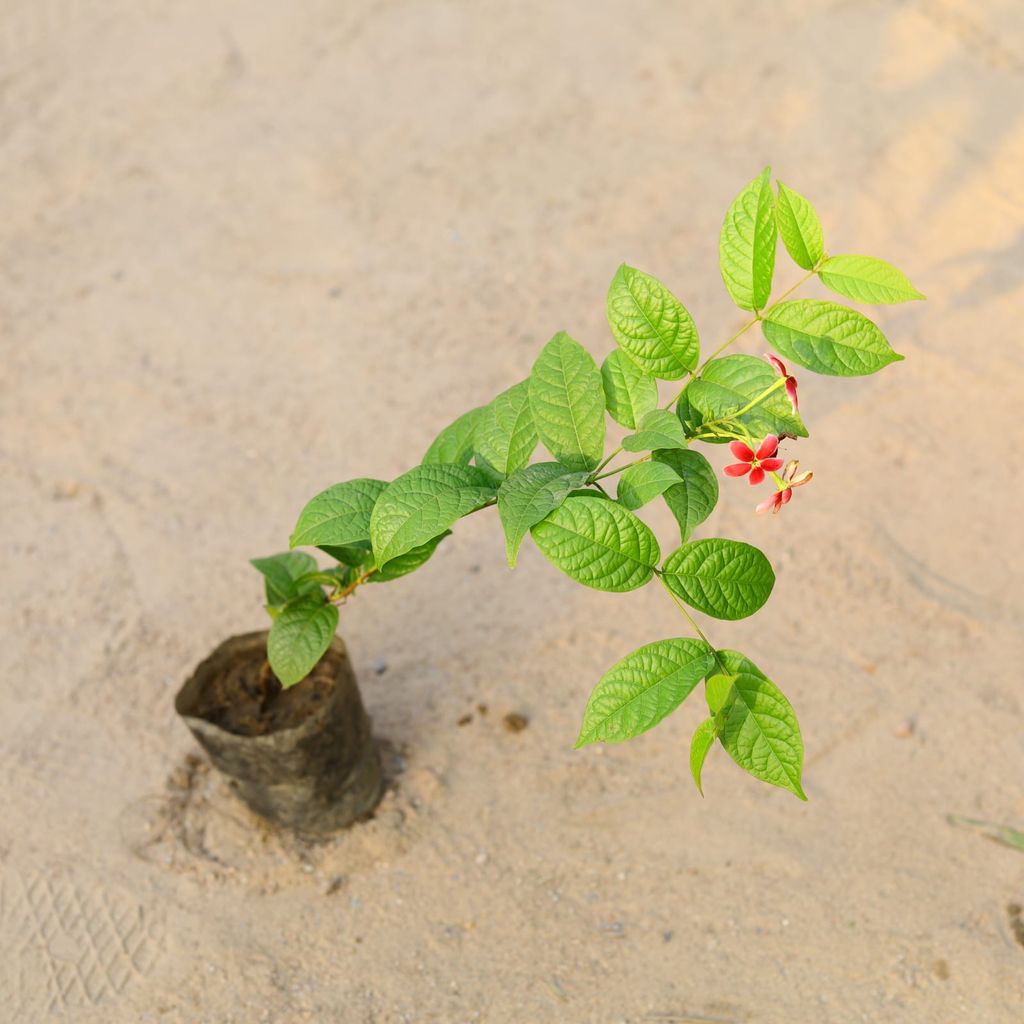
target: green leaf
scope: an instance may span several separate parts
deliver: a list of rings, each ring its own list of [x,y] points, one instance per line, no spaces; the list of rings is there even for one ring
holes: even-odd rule
[[[565,332],[559,332],[546,345],[532,368],[529,380],[529,403],[540,439],[551,454],[568,469],[577,471],[594,470],[603,456],[605,436],[604,397],[601,374],[589,353]]]
[[[778,196],[776,202],[776,216],[779,233],[790,256],[797,265],[806,270],[812,270],[825,255],[822,227],[812,204],[801,195],[778,182]]]
[[[774,268],[776,241],[775,203],[770,181],[770,168],[766,167],[763,172],[742,190],[731,205],[725,217],[720,236],[719,252],[721,273],[726,287],[737,306],[747,310],[762,310],[766,305],[770,295]]]
[[[897,268],[880,259],[859,255],[839,255],[831,257],[823,264],[818,273],[822,282],[832,290],[856,301],[877,304],[901,303],[906,301],[925,298]]]
[[[653,452],[652,462],[665,464],[675,472],[680,479],[678,483],[664,492],[664,499],[679,525],[681,542],[685,542],[697,526],[708,518],[718,502],[719,492],[718,482],[713,469],[703,455],[693,450],[662,450]]]
[[[486,407],[477,407],[462,415],[440,432],[431,444],[422,460],[422,465],[452,464],[467,465],[474,454],[475,434],[477,425]]]
[[[634,510],[643,506],[673,486],[681,483],[679,475],[668,465],[662,462],[649,461],[638,463],[627,468],[620,477],[617,490],[617,501],[628,509]]]
[[[660,449],[686,448],[688,442],[682,426],[677,416],[668,410],[657,409],[645,415],[637,433],[627,436],[622,443],[623,450],[637,452]]]
[[[674,638],[647,644],[628,655],[616,664],[602,677],[589,698],[576,748],[598,741],[613,743],[630,739],[650,729],[678,706],[689,694],[714,663],[713,655],[706,642],[691,638]]]
[[[562,463],[538,463],[513,473],[498,489],[497,504],[505,535],[508,563],[514,569],[522,541],[531,527],[538,523],[563,502],[572,490],[582,485],[589,475],[585,472],[568,473]]]
[[[619,347],[642,369],[662,379],[671,380],[679,379],[696,366],[699,355],[699,341],[696,327],[689,313],[664,285],[652,276],[624,264],[619,267],[611,283],[607,298],[607,318]]]
[[[615,349],[605,360],[601,368],[606,408],[613,419],[624,427],[634,430],[644,415],[658,407],[658,384],[653,376],[640,368],[621,350]]]
[[[387,485],[384,481],[367,478],[359,478],[334,485],[315,496],[303,509],[290,539],[290,547],[328,545],[334,547],[346,547],[368,542],[370,517],[376,500]]]
[[[339,614],[337,607],[324,601],[323,597],[306,596],[285,607],[274,620],[268,637],[267,652],[271,668],[283,687],[287,688],[299,682],[309,674],[329,647],[338,623]]]
[[[600,590],[622,592],[635,589],[649,582],[660,556],[657,541],[650,529],[631,512],[614,502],[601,497],[580,496],[570,497],[530,531],[535,543],[549,561],[572,578],[585,585]]]
[[[903,360],[902,356],[894,352],[878,327],[862,314],[833,302],[806,299],[784,302],[774,307],[762,322],[762,328],[766,339],[781,355],[816,373],[838,376],[858,376],[874,373],[893,362]]]
[[[374,583],[388,582],[406,575],[414,571],[427,562],[443,539],[452,533],[447,529],[444,533],[405,553],[389,560],[383,568],[368,576],[367,582]]]
[[[538,438],[529,401],[529,381],[522,381],[500,394],[484,410],[476,426],[475,441],[477,461],[483,458],[490,467],[503,477],[513,473],[527,464],[538,442]]]
[[[732,418],[736,413],[780,380],[768,362],[753,356],[739,354],[712,360],[704,369],[701,376],[690,383],[684,394],[689,416],[696,410],[702,422]],[[788,434],[798,437],[807,437],[808,433],[799,414],[795,412],[784,390],[780,388],[759,404],[736,419],[758,439],[770,434]]]
[[[713,715],[717,715],[726,705],[732,695],[733,685],[738,676],[731,674],[715,674],[707,678],[705,694],[708,706]]]
[[[418,466],[394,480],[380,495],[371,514],[370,531],[376,565],[383,570],[390,561],[438,537],[461,517],[490,502],[496,494],[480,470],[467,466],[439,464]]]
[[[718,619],[735,620],[752,615],[767,601],[776,580],[773,569],[762,551],[746,543],[720,538],[707,538],[685,544],[665,560],[662,572],[666,583],[675,595],[694,608]]]
[[[733,686],[735,696],[728,710],[719,735],[720,742],[736,763],[759,779],[791,791],[802,800],[807,800],[801,785],[803,746],[798,723],[792,707],[776,686],[748,659],[737,651],[724,650],[717,652],[729,671],[738,674]]]
[[[290,551],[267,557],[252,559],[249,563],[264,576],[266,603],[271,606],[281,605],[303,593],[309,593],[320,588],[318,584],[299,583],[299,578],[308,573],[316,571],[318,567],[315,559],[307,553]]]
[[[710,749],[714,743],[716,736],[716,724],[714,718],[709,718],[698,726],[692,737],[690,751],[690,768],[692,776],[699,792],[703,796],[702,782],[701,780],[703,764]]]

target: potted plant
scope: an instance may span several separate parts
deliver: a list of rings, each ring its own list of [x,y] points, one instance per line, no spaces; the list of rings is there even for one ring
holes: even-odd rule
[[[627,740],[653,727],[703,682],[708,714],[691,739],[690,768],[699,790],[703,762],[716,741],[746,771],[805,800],[801,780],[803,745],[794,709],[773,681],[746,654],[717,646],[692,617],[691,609],[725,621],[751,616],[768,600],[776,578],[769,560],[755,546],[725,538],[690,538],[719,501],[719,481],[697,444],[728,445],[732,458],[723,475],[757,487],[756,512],[777,514],[812,477],[782,450],[809,434],[799,413],[795,367],[833,376],[865,376],[901,359],[871,319],[839,302],[788,297],[814,275],[832,292],[858,302],[895,303],[924,298],[898,269],[870,256],[826,254],[819,218],[806,198],[770,178],[768,167],[739,193],[726,214],[720,237],[720,267],[727,291],[750,320],[702,359],[697,327],[685,307],[658,279],[625,264],[617,270],[608,293],[606,316],[617,345],[599,367],[585,348],[562,330],[541,351],[527,378],[442,429],[418,465],[391,482],[363,477],[333,485],[311,499],[299,515],[289,551],[252,562],[264,576],[270,631],[228,640],[202,663],[177,696],[177,709],[220,770],[233,777],[251,808],[283,826],[314,833],[337,829],[371,812],[381,792],[380,764],[345,649],[336,635],[340,607],[372,585],[396,580],[423,566],[461,517],[496,505],[511,567],[527,535],[554,566],[585,586],[624,593],[654,582],[677,605],[689,634],[657,640],[630,653],[606,672],[589,696],[576,745]],[[636,512],[655,499],[665,501],[678,523],[679,537],[663,546]],[[771,300],[778,237],[803,276]],[[761,357],[725,351],[756,325],[772,351]],[[606,414],[629,432],[620,445],[606,451]],[[326,569],[300,548],[316,548],[333,561]],[[676,382],[666,402],[659,393],[659,381]]]

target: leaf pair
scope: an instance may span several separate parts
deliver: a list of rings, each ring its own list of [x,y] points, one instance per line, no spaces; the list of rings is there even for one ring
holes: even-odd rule
[[[702,639],[674,638],[648,644],[626,656],[608,670],[590,694],[576,748],[595,742],[619,743],[648,731],[679,706],[704,678],[711,716],[698,727],[691,742],[690,767],[697,787],[702,791],[701,774],[705,758],[717,738],[736,763],[759,779],[788,790],[806,800],[801,784],[803,748],[799,727],[790,704],[774,684],[751,661],[733,650],[713,651]],[[726,671],[711,675],[716,666]]]
[[[686,541],[697,526],[708,518],[718,501],[719,490],[717,479],[712,468],[705,458],[697,452],[687,449],[663,449],[653,451],[650,461],[637,463],[624,471],[620,478],[617,491],[617,501],[629,510],[636,510],[661,495],[678,522],[681,540]]]
[[[874,304],[900,303],[925,298],[898,269],[885,261],[870,256],[848,255],[826,256],[821,225],[813,206],[806,198],[779,182],[776,212],[779,233],[789,254],[797,265],[807,270],[815,270],[823,283],[832,290],[856,301]]]
[[[333,572],[321,572],[314,557],[304,552],[289,551],[266,558],[253,559],[251,563],[264,577],[268,607],[273,619],[268,640],[268,659],[275,674],[285,688],[300,681],[311,671],[329,646],[338,622],[338,609],[328,602],[322,587],[323,582],[345,583],[348,571],[343,567]]]

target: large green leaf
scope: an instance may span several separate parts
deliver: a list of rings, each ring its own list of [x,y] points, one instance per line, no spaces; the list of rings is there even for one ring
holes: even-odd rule
[[[319,589],[319,584],[307,581],[300,581],[300,577],[317,570],[317,561],[309,553],[289,551],[266,557],[253,559],[249,562],[264,576],[266,603],[270,606],[281,605],[303,593],[309,593]]]
[[[653,461],[645,461],[630,466],[621,475],[617,489],[617,501],[628,509],[634,510],[643,506],[670,488],[681,483],[681,478],[671,467],[663,462]]]
[[[817,300],[797,300],[781,303],[773,308],[762,322],[762,329],[767,340],[781,355],[816,373],[839,376],[858,376],[874,373],[893,362],[903,360],[902,356],[894,352],[878,327],[862,314],[836,303]]]
[[[595,742],[620,742],[634,737],[652,728],[684,700],[714,664],[713,653],[704,641],[691,638],[673,638],[647,644],[628,655],[616,664],[603,676],[589,697],[576,748]]]
[[[636,589],[649,581],[660,556],[657,540],[649,528],[631,512],[614,502],[601,497],[572,496],[531,529],[534,542],[549,561],[578,582],[596,589],[621,592]]]
[[[303,509],[290,539],[290,546],[321,546],[348,547],[369,541],[370,518],[375,502],[387,485],[385,481],[367,478],[359,478],[334,485],[315,496]]]
[[[540,439],[551,454],[568,469],[577,471],[594,470],[603,456],[605,435],[604,398],[601,374],[589,353],[565,332],[559,332],[546,345],[532,368],[529,380],[529,403]]]
[[[605,360],[601,368],[606,408],[614,420],[626,428],[635,429],[643,416],[657,407],[659,398],[657,382],[653,376],[640,368],[621,350],[615,349]]]
[[[290,687],[306,677],[327,650],[337,627],[339,615],[337,607],[324,601],[322,596],[307,595],[284,608],[274,621],[268,637],[267,652],[271,668],[284,688]]]
[[[538,463],[519,470],[502,483],[497,495],[497,506],[505,534],[507,558],[510,566],[515,566],[521,544],[528,531],[562,503],[572,490],[583,485],[589,474],[585,472],[568,472],[562,463]]]
[[[719,248],[721,273],[726,287],[734,301],[741,309],[760,310],[766,306],[770,295],[775,261],[776,239],[775,205],[770,179],[770,168],[766,167],[763,172],[742,190],[732,203],[725,217],[721,231]]]
[[[719,495],[719,485],[713,469],[703,455],[694,450],[656,450],[652,456],[652,462],[666,464],[681,480],[664,492],[664,499],[679,525],[681,541],[685,542],[697,526],[708,518],[716,506]]]
[[[737,651],[721,650],[718,655],[731,673],[736,673],[731,704],[724,713],[724,721],[719,734],[720,742],[736,763],[759,779],[791,791],[802,800],[807,800],[801,785],[803,746],[799,726],[791,705],[775,685],[748,659]]]
[[[389,560],[382,569],[376,571],[368,576],[368,582],[375,583],[386,582],[397,579],[410,573],[419,568],[428,561],[442,540],[451,534],[451,530],[447,530],[441,534],[403,554]]]
[[[684,400],[687,417],[697,413],[701,421],[728,419],[778,382],[779,378],[767,361],[752,356],[739,354],[713,360],[703,370],[701,376],[689,384],[677,410],[679,418],[683,420]],[[766,399],[737,418],[755,437],[762,438],[768,434],[788,434],[804,438],[809,435],[799,414],[795,412],[783,389],[779,388]]]
[[[637,433],[625,437],[622,443],[623,449],[630,452],[650,451],[660,449],[687,448],[687,439],[679,418],[668,410],[657,409],[644,416]]]
[[[776,203],[776,216],[779,233],[790,256],[797,265],[807,270],[812,270],[825,255],[821,224],[811,203],[801,195],[778,181],[778,195]]]
[[[715,719],[710,717],[698,726],[692,737],[689,758],[691,774],[699,791],[703,797],[702,780],[702,768],[708,752],[714,743],[717,729]]]
[[[474,454],[475,430],[486,407],[478,407],[460,416],[440,432],[431,444],[421,462],[425,465],[448,464],[467,465]]]
[[[856,301],[877,304],[901,303],[906,301],[926,298],[911,283],[904,274],[891,264],[873,257],[858,255],[837,255],[829,258],[819,270],[819,278],[829,288]]]
[[[497,396],[491,404],[485,408],[476,426],[475,443],[478,463],[481,456],[490,467],[503,477],[514,472],[527,464],[538,442],[538,438],[529,401],[529,381],[522,381]]]
[[[719,619],[732,620],[744,618],[754,613],[767,601],[775,582],[774,570],[762,552],[749,544],[727,539],[709,538],[689,542],[670,555],[664,564],[662,571],[665,581],[673,592],[690,606]]]
[[[610,326],[620,348],[640,367],[657,377],[668,380],[679,379],[696,366],[699,355],[699,341],[696,327],[689,313],[664,285],[652,276],[624,264],[619,267],[611,283],[607,298],[607,315]]]
[[[371,514],[370,533],[377,567],[383,570],[390,561],[438,537],[460,518],[493,500],[495,493],[483,474],[475,467],[441,464],[418,466],[394,480],[380,495]]]

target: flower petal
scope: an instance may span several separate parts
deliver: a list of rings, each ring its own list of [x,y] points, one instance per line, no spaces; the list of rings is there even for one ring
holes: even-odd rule
[[[784,363],[774,355],[766,352],[765,357],[770,363],[779,375],[783,377],[787,377],[787,369]]]
[[[794,412],[798,412],[797,383],[795,377],[789,376],[786,381],[785,390],[791,402]]]
[[[779,445],[779,437],[769,434],[765,438],[761,443],[754,456],[759,460],[766,459],[774,456]]]
[[[744,462],[727,465],[724,469],[724,475],[731,477],[742,477],[750,471],[751,467],[749,463]]]
[[[785,488],[780,494],[780,503],[783,504],[788,503],[792,497],[792,488]]]
[[[750,470],[749,483],[752,485],[760,484],[765,478],[765,471],[759,466],[755,466]]]
[[[734,457],[745,462],[752,462],[755,456],[753,449],[747,443],[737,440],[735,440],[730,443],[729,447]]]
[[[760,503],[756,506],[755,510],[758,514],[762,514],[775,511],[780,501],[779,496],[779,492],[776,492]]]
[[[774,472],[779,470],[783,465],[784,460],[780,458],[770,458],[759,461],[761,468],[767,472]]]

